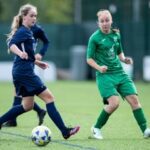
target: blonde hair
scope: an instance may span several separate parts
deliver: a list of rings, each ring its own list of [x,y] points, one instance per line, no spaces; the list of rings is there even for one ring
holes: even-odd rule
[[[98,18],[103,14],[105,13],[108,14],[108,15],[111,20],[112,23],[112,16],[109,10],[105,9],[102,9],[97,12],[97,16]],[[116,33],[120,32],[120,30],[115,28],[113,28],[112,31]]]
[[[22,6],[21,6],[17,15],[15,16],[14,16],[11,26],[11,30],[9,34],[7,34],[7,42],[9,42],[12,37],[18,29],[22,24],[23,18],[23,16],[26,16],[31,9],[35,9],[37,12],[37,8],[34,6],[30,4],[26,4]]]
[[[97,12],[97,16],[98,18],[103,14],[105,13],[108,14],[108,15],[110,18],[112,22],[112,16],[109,10],[105,9],[102,9]]]

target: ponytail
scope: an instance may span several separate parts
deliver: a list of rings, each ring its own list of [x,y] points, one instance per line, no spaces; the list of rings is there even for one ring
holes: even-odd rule
[[[21,16],[18,15],[14,17],[13,20],[11,27],[11,32],[6,36],[8,37],[7,40],[8,42],[10,40],[17,30],[22,24],[22,20]]]
[[[7,34],[7,40],[6,41],[8,45],[11,39],[18,29],[22,24],[23,20],[23,16],[26,16],[28,13],[30,9],[35,9],[37,12],[37,8],[34,6],[30,4],[26,4],[22,6],[21,7],[19,11],[18,15],[14,16],[11,26],[11,30],[9,34]],[[10,52],[9,48],[8,51],[9,52]]]

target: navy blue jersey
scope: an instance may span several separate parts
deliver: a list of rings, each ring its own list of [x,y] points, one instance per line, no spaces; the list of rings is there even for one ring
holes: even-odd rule
[[[28,55],[29,59],[28,60],[22,59],[17,55],[15,55],[13,67],[13,74],[19,75],[23,74],[30,75],[34,73],[33,68],[34,70],[34,63],[35,59],[34,55],[35,55],[33,47],[33,43],[35,42],[35,39],[34,39],[32,31],[28,28],[22,25],[16,32],[13,36],[11,40],[9,42],[9,47],[13,44],[15,44],[19,49],[23,51],[24,49],[25,51]]]
[[[34,54],[35,56],[34,49],[34,45],[35,41],[32,30],[22,25],[16,32],[13,36],[11,40],[9,42],[9,46],[10,48],[12,44],[15,44],[21,51],[25,51],[28,55],[28,59],[22,59],[17,55],[15,55],[15,56],[12,73],[13,77],[13,82],[16,90],[16,94],[24,97],[25,96],[34,96],[35,94],[37,95],[39,94],[46,89],[45,85],[44,84],[39,77],[35,74],[34,69],[34,63],[35,59]]]
[[[44,56],[46,51],[47,51],[49,45],[49,41],[44,31],[39,25],[35,24],[35,25],[31,27],[31,29],[33,33],[34,39],[35,37],[34,50],[36,50],[36,45],[37,47],[38,40],[41,40],[43,45],[42,48],[41,48],[39,53],[43,56]]]

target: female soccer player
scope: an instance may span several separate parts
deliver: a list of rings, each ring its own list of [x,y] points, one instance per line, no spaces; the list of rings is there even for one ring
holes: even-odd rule
[[[49,116],[61,132],[64,139],[68,139],[70,136],[75,134],[79,131],[80,127],[78,126],[73,127],[75,128],[68,128],[64,123],[60,114],[56,108],[54,102],[54,96],[49,90],[43,83],[39,77],[34,73],[34,65],[36,65],[45,70],[48,66],[48,64],[44,62],[35,59],[34,48],[33,49],[34,40],[35,40],[32,33],[31,28],[35,23],[36,22],[37,14],[37,9],[34,5],[26,4],[21,7],[17,16],[15,16],[13,21],[12,23],[12,27],[14,27],[10,33],[8,38],[10,51],[15,54],[15,57],[12,72],[13,77],[13,81],[17,95],[21,95],[23,97],[22,104],[23,105],[17,105],[11,108],[10,110],[0,117],[0,126],[5,122],[14,118],[32,109],[34,104],[34,96],[36,95],[42,100],[46,103],[46,105],[47,111]]]
[[[31,32],[32,30],[35,41],[34,44],[34,49],[36,52],[36,47],[38,43],[39,40],[42,41],[43,46],[41,48],[39,52],[35,54],[35,58],[38,60],[42,60],[42,59],[46,52],[48,48],[49,42],[49,41],[43,29],[37,24],[36,24],[31,27]],[[46,111],[39,106],[35,101],[34,104],[33,110],[37,112],[37,114],[39,121],[38,125],[41,125],[43,123],[45,115],[46,115]],[[17,125],[17,118],[12,119],[14,120],[10,120],[4,123],[3,126],[8,127],[16,127]],[[13,100],[13,106],[20,105],[22,101],[22,97],[20,95],[16,95],[16,92]]]
[[[132,64],[132,59],[125,56],[122,49],[120,35],[119,31],[115,29],[112,29],[111,24],[112,26],[112,17],[109,11],[107,10],[101,10],[97,12],[98,19],[98,23],[99,29],[91,35],[90,39],[89,40],[87,51],[87,63],[96,70],[96,82],[100,93],[103,99],[104,104],[105,104],[103,109],[100,114],[95,124],[91,129],[94,138],[99,139],[103,139],[103,137],[100,130],[106,123],[109,118],[110,115],[118,108],[119,104],[119,94],[124,98],[125,98],[131,107],[132,110],[135,118],[145,138],[150,137],[150,130],[147,126],[146,118],[145,117],[140,103],[138,99],[137,94],[136,88],[133,82],[124,71],[122,67],[121,62],[128,64]]]

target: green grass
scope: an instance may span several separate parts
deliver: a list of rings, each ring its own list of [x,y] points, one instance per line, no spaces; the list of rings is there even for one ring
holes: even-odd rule
[[[49,118],[47,114],[44,124],[50,128],[52,132],[52,142],[45,147],[38,147],[31,142],[27,137],[29,137],[32,129],[36,126],[38,122],[36,114],[34,111],[31,111],[18,117],[18,127],[14,128],[2,128],[2,131],[0,131],[0,150],[64,150],[149,150],[150,146],[150,139],[143,139],[141,132],[135,121],[133,117],[132,112],[129,106],[126,102],[121,99],[120,107],[118,109],[110,118],[108,122],[102,130],[103,135],[105,139],[100,141],[92,139],[87,139],[91,135],[90,130],[91,126],[94,124],[99,113],[103,107],[95,82],[84,82],[62,81],[56,81],[58,82],[47,83],[47,85],[54,95],[56,100],[56,104],[64,120],[67,125],[75,125],[80,124],[81,128],[80,132],[76,135],[65,141],[58,130]],[[0,110],[0,115],[7,111],[12,105],[13,93],[13,85],[10,83],[0,83],[0,103],[1,101]],[[149,119],[148,123],[150,126],[150,92],[150,84],[146,84],[141,82],[137,82],[136,84],[138,91],[140,100],[144,109],[146,117]],[[40,104],[44,109],[46,105],[36,97],[36,102]]]

